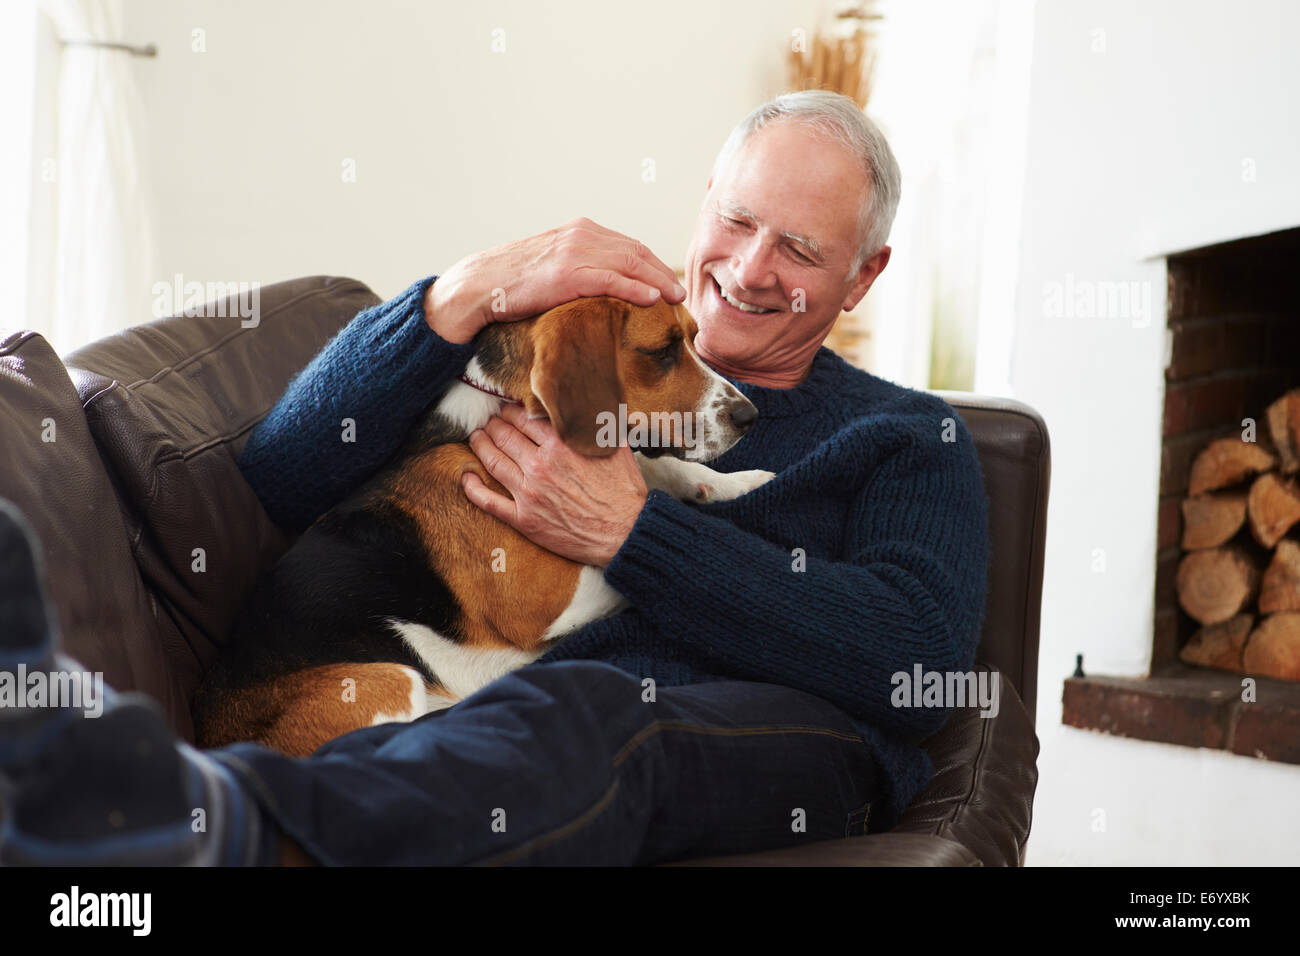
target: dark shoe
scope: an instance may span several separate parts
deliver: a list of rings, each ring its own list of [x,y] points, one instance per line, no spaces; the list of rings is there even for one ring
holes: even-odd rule
[[[84,686],[84,668],[58,654],[57,622],[45,591],[42,552],[31,525],[13,503],[0,498],[0,775],[15,775],[52,734],[77,713],[60,708],[61,701],[52,699],[50,675],[61,673]],[[68,681],[59,681],[60,690],[68,687]]]
[[[39,542],[29,523],[12,503],[0,498],[0,865],[157,865],[254,863],[271,859],[272,830],[262,824],[255,803],[227,767],[178,741],[152,699],[140,694],[118,695],[58,649],[57,624],[47,597]]]
[[[34,530],[16,506],[0,497],[0,669],[13,671],[20,662],[26,664],[28,670],[48,670],[52,665],[57,640],[53,615],[43,589],[43,564]]]
[[[84,718],[68,722],[56,740],[43,748],[24,772],[5,827],[5,839],[0,845],[0,863],[11,865],[109,864],[122,865],[175,865],[189,861],[199,844],[199,836],[190,829],[191,805],[188,769],[176,749],[174,738],[153,703],[139,695],[124,695],[101,718]]]

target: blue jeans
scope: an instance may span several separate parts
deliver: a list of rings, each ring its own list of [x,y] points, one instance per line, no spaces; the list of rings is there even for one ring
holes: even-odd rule
[[[649,864],[686,858],[778,848],[862,833],[880,780],[869,751],[841,710],[811,695],[776,685],[728,681],[658,689],[655,702],[646,702],[640,680],[606,663],[565,661],[526,667],[507,675],[451,708],[408,723],[364,728],[330,742],[307,759],[289,758],[248,742],[207,752],[234,771],[271,820],[321,863],[349,865],[508,864]]]

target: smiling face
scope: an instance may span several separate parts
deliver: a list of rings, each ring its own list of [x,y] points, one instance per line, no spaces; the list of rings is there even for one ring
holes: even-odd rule
[[[694,345],[703,358],[723,373],[759,385],[790,388],[801,380],[840,312],[855,307],[890,258],[887,246],[848,275],[860,241],[859,210],[869,179],[848,148],[803,123],[779,119],[756,131],[709,185],[686,260],[687,307],[700,326]]]

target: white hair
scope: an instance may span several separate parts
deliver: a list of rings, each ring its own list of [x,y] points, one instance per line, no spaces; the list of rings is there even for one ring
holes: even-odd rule
[[[897,162],[883,133],[848,96],[826,90],[809,90],[784,94],[756,108],[735,127],[719,152],[713,167],[714,179],[727,167],[750,136],[772,121],[786,119],[807,124],[852,151],[867,174],[870,187],[861,201],[859,216],[859,244],[850,271],[850,276],[886,244],[896,212],[901,190],[901,175]]]

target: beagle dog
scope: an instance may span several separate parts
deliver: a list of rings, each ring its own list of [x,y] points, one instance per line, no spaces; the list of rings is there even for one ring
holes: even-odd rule
[[[360,727],[411,719],[454,704],[497,678],[539,657],[554,641],[625,606],[623,598],[604,582],[602,569],[578,564],[541,548],[470,502],[460,488],[461,475],[471,470],[498,493],[506,491],[481,465],[465,439],[509,402],[520,403],[532,417],[548,417],[562,442],[589,456],[609,456],[618,446],[609,428],[614,418],[660,425],[625,432],[648,485],[685,500],[725,500],[740,496],[774,477],[764,470],[721,474],[702,464],[731,448],[758,416],[754,405],[699,358],[692,345],[696,324],[684,307],[660,302],[644,308],[607,296],[574,300],[529,320],[490,324],[476,338],[476,351],[464,373],[417,423],[399,451],[361,488],[314,522],[257,585],[229,643],[203,681],[193,704],[198,744],[206,748],[249,739],[293,756],[306,756],[329,740]]]

